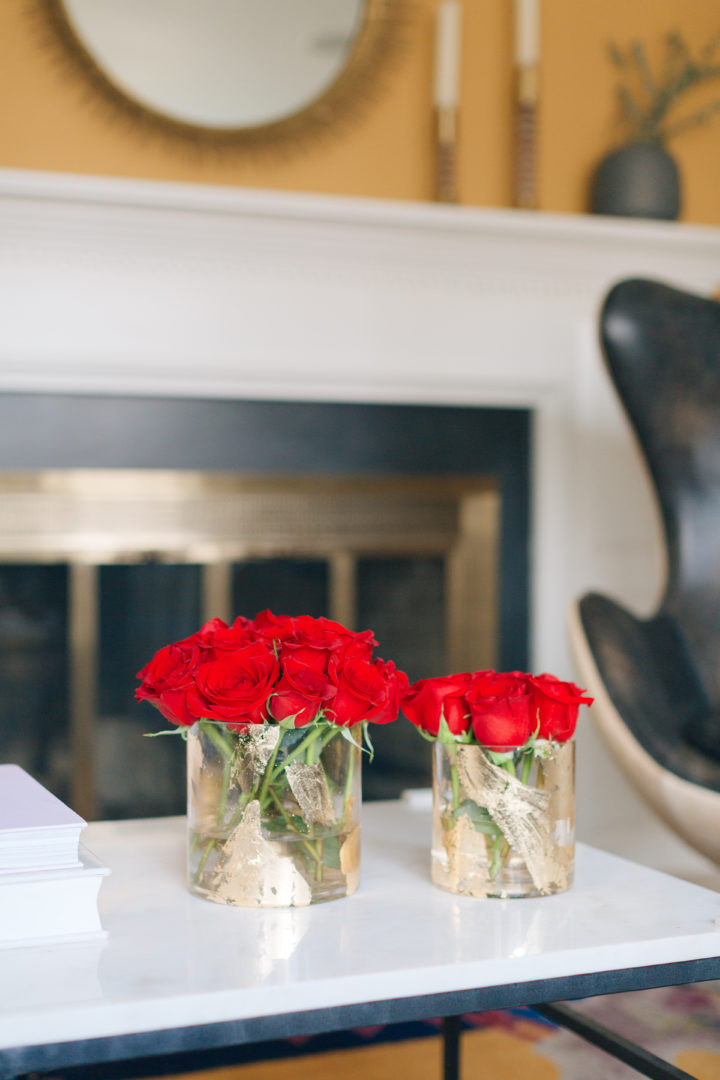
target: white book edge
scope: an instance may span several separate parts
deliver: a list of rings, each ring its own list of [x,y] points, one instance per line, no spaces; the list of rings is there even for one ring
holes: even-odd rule
[[[0,872],[0,892],[4,886],[39,881],[50,881],[76,874],[107,876],[111,871],[81,842],[79,846],[79,861],[69,865],[38,868],[19,869],[7,870]]]
[[[0,949],[17,946],[57,944],[98,940],[106,936],[100,919],[98,897],[103,878],[111,872],[90,850],[80,844],[82,866],[72,869],[14,873],[0,876]]]
[[[43,936],[6,939],[0,937],[0,951],[27,947],[65,945],[72,944],[81,944],[106,940],[109,933],[103,929],[95,931],[80,932],[69,934],[56,934]]]
[[[0,764],[0,836],[8,837],[21,830],[53,831],[57,830],[80,831],[86,826],[87,822],[17,764]]]

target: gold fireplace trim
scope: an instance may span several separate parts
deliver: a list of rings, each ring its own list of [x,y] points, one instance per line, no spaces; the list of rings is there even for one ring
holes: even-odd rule
[[[64,563],[69,566],[68,639],[73,807],[88,819],[94,816],[95,737],[98,633],[98,573],[101,565],[155,561],[199,564],[202,568],[202,608],[205,619],[216,615],[231,621],[232,564],[249,559],[290,557],[327,559],[329,570],[329,615],[351,628],[355,626],[357,562],[358,558],[433,555],[444,558],[446,578],[445,651],[449,670],[460,671],[494,666],[495,652],[500,505],[497,487],[493,479],[476,475],[287,476],[170,470],[82,470],[4,473],[0,477],[0,563]]]

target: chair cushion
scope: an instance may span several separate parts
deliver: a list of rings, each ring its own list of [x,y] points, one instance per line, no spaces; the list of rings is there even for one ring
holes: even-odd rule
[[[587,594],[580,602],[580,621],[600,676],[616,709],[637,741],[661,766],[688,781],[720,791],[720,760],[714,739],[718,719],[708,700],[682,634],[675,620],[663,612],[648,620],[638,619],[614,600],[598,594]],[[713,749],[708,753],[707,742]]]

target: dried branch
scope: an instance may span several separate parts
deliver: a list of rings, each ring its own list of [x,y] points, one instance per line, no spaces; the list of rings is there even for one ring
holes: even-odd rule
[[[689,128],[706,122],[719,111],[713,103],[674,123],[668,123],[668,115],[680,99],[690,88],[720,78],[720,65],[714,59],[720,44],[720,31],[694,57],[681,34],[675,31],[666,35],[664,62],[657,77],[653,73],[642,42],[632,41],[624,51],[614,43],[608,43],[608,56],[623,77],[616,89],[619,104],[633,140],[660,143]]]

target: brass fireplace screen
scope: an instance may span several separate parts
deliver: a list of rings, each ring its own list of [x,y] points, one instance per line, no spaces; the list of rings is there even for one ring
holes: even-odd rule
[[[233,473],[139,470],[51,470],[29,473],[6,473],[0,477],[3,511],[0,533],[0,563],[62,563],[68,566],[67,643],[72,805],[89,820],[95,814],[99,600],[98,577],[102,565],[156,562],[200,565],[203,618],[219,616],[231,621],[232,566],[247,560],[314,558],[328,562],[328,615],[354,629],[356,620],[358,559],[439,556],[444,568],[444,611],[438,633],[443,633],[446,671],[470,670],[493,665],[496,643],[499,510],[499,496],[494,480],[479,476],[249,476]]]

